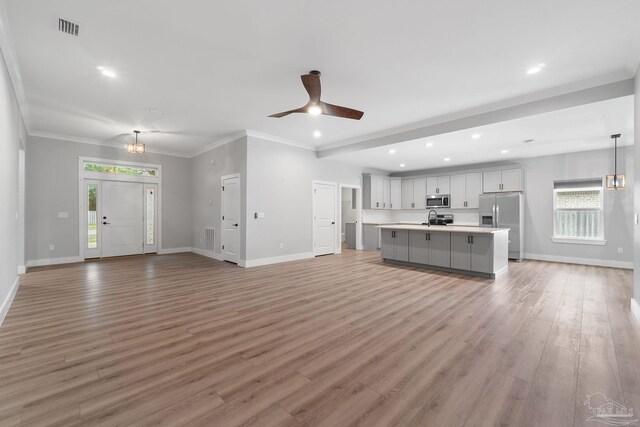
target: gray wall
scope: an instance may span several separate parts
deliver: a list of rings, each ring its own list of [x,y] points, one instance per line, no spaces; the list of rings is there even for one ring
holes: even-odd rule
[[[35,137],[29,137],[26,153],[26,244],[27,260],[72,257],[79,256],[78,177],[78,156],[117,160],[124,160],[158,164],[162,164],[162,249],[191,247],[191,231],[190,227],[191,201],[189,159],[149,153],[139,156],[128,155],[124,149]],[[68,212],[68,218],[57,218],[57,212]],[[55,251],[49,251],[49,244],[55,244]]]
[[[319,180],[356,185],[361,185],[363,169],[330,160],[318,159],[315,152],[249,136],[247,143],[247,199],[246,225],[247,235],[246,260],[252,260],[312,252],[312,180]],[[265,219],[254,219],[254,212],[265,212]]]
[[[609,149],[567,154],[524,159],[520,161],[525,167],[525,253],[557,257],[580,258],[626,263],[630,265],[633,260],[633,220],[634,170],[634,147],[619,148],[618,163],[619,173],[626,173],[628,188],[624,190],[613,191],[605,190],[604,197],[605,238],[608,244],[602,246],[555,243],[550,240],[553,233],[553,181],[558,180],[600,177],[613,173],[613,149]],[[619,247],[623,248],[622,255],[617,252]]]
[[[5,302],[17,277],[19,260],[18,251],[19,246],[18,225],[18,187],[19,183],[18,158],[21,138],[25,139],[24,127],[4,58],[0,54],[0,198],[0,310],[4,307]]]
[[[638,143],[635,144],[635,171],[638,171],[635,178],[635,185],[634,189],[635,195],[635,213],[640,215],[640,66],[635,77],[635,116],[634,125],[635,139]],[[640,225],[636,224],[634,232],[634,283],[635,287],[634,294],[634,299],[640,304]]]
[[[235,141],[213,149],[190,159],[192,202],[191,208],[192,212],[191,231],[190,237],[191,241],[190,247],[204,250],[204,227],[213,227],[216,231],[214,256],[221,257],[221,228],[222,224],[221,217],[221,176],[237,173],[241,173],[241,182],[242,194],[246,196],[247,140],[246,136]],[[241,200],[241,242],[246,242],[246,199],[244,196]],[[245,255],[244,243],[239,257],[244,259]],[[211,161],[215,162],[212,166]]]

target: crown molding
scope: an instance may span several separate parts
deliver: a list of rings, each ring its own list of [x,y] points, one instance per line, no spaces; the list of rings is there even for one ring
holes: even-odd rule
[[[268,141],[282,144],[304,149],[315,152],[317,151],[316,147],[313,147],[303,143],[296,141],[272,135],[252,130],[246,130],[246,135],[251,137],[263,139]]]
[[[32,131],[27,134],[32,137],[35,137],[51,139],[62,141],[109,147],[115,149],[122,149],[119,144],[107,143],[107,142],[95,139],[62,134],[42,131]],[[190,158],[191,156],[184,154],[163,150],[149,149],[147,144],[145,148],[145,153],[157,154],[185,158]]]
[[[198,156],[211,150],[238,140],[248,135],[245,130],[236,132],[235,132],[217,140],[193,152],[186,157],[192,158]]]

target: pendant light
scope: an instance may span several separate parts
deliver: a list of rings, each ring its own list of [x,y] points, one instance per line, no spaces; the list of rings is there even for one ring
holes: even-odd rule
[[[134,130],[135,136],[135,143],[129,143],[127,146],[127,152],[130,154],[144,154],[145,150],[145,144],[143,143],[139,143],[138,140],[138,136],[141,132],[138,130]]]
[[[606,185],[607,189],[614,190],[624,189],[626,182],[626,178],[624,174],[617,174],[617,141],[621,136],[621,134],[613,134],[610,139],[614,139],[614,175],[606,175]]]

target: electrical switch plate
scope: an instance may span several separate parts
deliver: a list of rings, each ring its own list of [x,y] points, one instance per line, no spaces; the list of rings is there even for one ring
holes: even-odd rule
[[[68,212],[58,212],[58,218],[68,218]]]

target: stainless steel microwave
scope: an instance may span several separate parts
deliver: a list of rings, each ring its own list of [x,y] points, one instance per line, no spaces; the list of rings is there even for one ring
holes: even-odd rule
[[[450,208],[450,195],[446,194],[446,195],[439,194],[437,195],[426,195],[426,209],[433,208]]]

